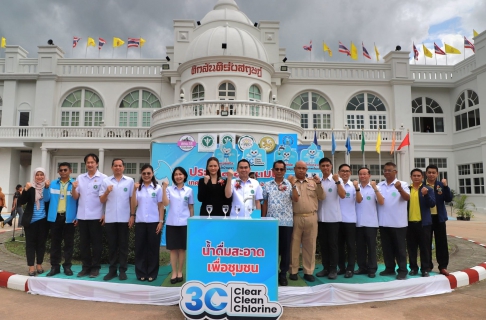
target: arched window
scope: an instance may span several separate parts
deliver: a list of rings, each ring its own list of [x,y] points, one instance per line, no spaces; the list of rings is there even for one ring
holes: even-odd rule
[[[412,100],[413,126],[413,132],[444,132],[444,124],[443,111],[439,104],[434,100],[430,98],[426,97],[420,97]]]
[[[219,100],[235,100],[236,95],[236,91],[235,86],[231,83],[227,82],[223,82],[219,87],[219,92],[218,97],[219,95]]]
[[[317,93],[313,92],[305,92],[295,97],[291,104],[291,108],[295,110],[299,110],[301,114],[301,128],[331,129],[331,108],[329,103],[327,99]]]
[[[261,101],[261,91],[259,87],[255,85],[252,85],[249,90],[249,100],[252,101]]]
[[[99,126],[103,119],[103,104],[99,96],[89,89],[80,89],[71,93],[66,97],[61,106],[61,126]]]
[[[458,131],[472,127],[480,125],[480,119],[479,100],[478,95],[473,90],[467,90],[462,92],[456,102],[455,109],[455,119],[456,131]]]
[[[204,87],[201,85],[199,84],[195,86],[192,91],[192,101],[202,101],[204,100],[204,96],[205,92],[204,91]]]
[[[151,121],[151,116],[153,109],[157,109],[161,108],[161,104],[158,98],[151,92],[140,89],[140,90],[133,91],[126,95],[120,103],[119,108],[119,126],[124,127],[150,127]]]
[[[383,129],[387,129],[387,113],[386,108],[382,100],[374,94],[368,93],[360,93],[353,97],[348,103],[346,109],[346,114],[347,124],[349,129],[362,129],[364,128],[377,130],[378,128]]]

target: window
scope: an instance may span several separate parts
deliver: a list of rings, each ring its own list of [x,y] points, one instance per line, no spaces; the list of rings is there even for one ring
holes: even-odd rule
[[[426,97],[419,97],[412,101],[413,125],[413,132],[444,132],[444,124],[443,111],[439,104],[434,100],[430,98]]]
[[[456,131],[458,131],[472,127],[479,126],[480,122],[479,99],[477,93],[471,90],[467,90],[462,92],[456,102],[455,109],[455,121]]]
[[[81,89],[71,93],[66,97],[61,106],[61,126],[99,126],[103,119],[103,104],[99,96],[91,90],[85,89]]]
[[[235,86],[232,84],[228,82],[224,82],[226,83],[222,83],[219,87],[219,100],[235,100],[236,92]]]
[[[124,173],[127,174],[132,175],[137,174],[137,163],[125,163],[125,169]]]
[[[458,168],[458,174],[461,175],[469,175],[470,173],[470,165],[459,165]]]
[[[462,194],[484,194],[485,190],[484,185],[483,166],[483,162],[479,163],[466,164],[458,165],[459,185],[459,192]]]
[[[415,158],[414,161],[414,167],[417,168],[421,169],[425,172],[426,167],[429,165],[436,165],[439,169],[439,175],[437,179],[440,181],[440,180],[444,179],[448,179],[447,168],[447,158]]]
[[[368,93],[360,93],[353,97],[348,103],[346,109],[346,116],[348,128],[353,129],[362,129],[366,128],[371,129],[387,129],[387,113],[386,108],[382,100],[374,94]]]
[[[193,88],[192,95],[192,101],[203,101],[204,99],[204,88],[202,85],[198,84]]]
[[[414,167],[417,168],[426,168],[425,161],[427,160],[424,158],[415,158],[414,161]]]
[[[447,168],[447,158],[429,158],[429,165],[436,165],[439,169],[443,168]]]
[[[261,101],[261,92],[258,86],[254,85],[252,85],[249,90],[249,100],[252,101]]]
[[[329,103],[326,98],[316,93],[312,92],[306,92],[301,94],[294,99],[291,104],[291,108],[295,110],[299,110],[301,114],[301,127],[306,129],[310,128],[311,129],[315,128],[318,129],[331,129],[331,108]]]
[[[471,179],[469,178],[465,178],[463,179],[459,179],[459,193],[462,194],[471,194],[472,192],[471,183]]]
[[[151,115],[154,109],[158,109],[161,108],[161,104],[158,98],[151,92],[143,90],[136,90],[126,95],[119,104],[119,126],[124,127],[150,127],[151,123]]]

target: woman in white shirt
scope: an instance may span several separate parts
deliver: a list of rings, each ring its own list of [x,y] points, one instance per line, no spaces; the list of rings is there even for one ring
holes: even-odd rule
[[[134,184],[133,194],[131,198],[131,211],[134,215],[136,210],[135,241],[135,271],[137,279],[141,281],[147,280],[150,282],[154,281],[157,277],[159,269],[159,254],[161,233],[164,216],[164,209],[162,203],[162,187],[158,185],[154,175],[153,166],[146,164],[141,169],[141,176],[138,183]]]
[[[173,185],[169,187],[164,183],[163,202],[164,207],[170,205],[167,217],[166,228],[166,235],[167,249],[170,250],[170,258],[172,269],[172,274],[170,282],[173,284],[183,281],[183,277],[182,270],[185,258],[187,238],[187,218],[194,216],[194,206],[193,193],[192,189],[184,184],[187,180],[188,175],[185,169],[181,167],[177,167],[173,170],[172,177]]]

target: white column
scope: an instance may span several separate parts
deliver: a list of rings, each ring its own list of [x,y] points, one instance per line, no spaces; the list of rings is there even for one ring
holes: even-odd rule
[[[41,147],[42,154],[41,163],[41,167],[45,169],[46,170],[48,170],[47,165],[48,165],[47,161],[47,157],[48,149],[44,147]]]
[[[99,164],[98,168],[100,172],[104,173],[104,152],[105,150],[101,148],[99,150],[99,156],[98,154],[99,160]]]

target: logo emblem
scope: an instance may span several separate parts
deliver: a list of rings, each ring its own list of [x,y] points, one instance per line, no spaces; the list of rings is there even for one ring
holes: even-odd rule
[[[397,196],[397,193],[396,192],[392,192],[392,196],[395,197]]]
[[[181,150],[187,152],[193,149],[196,145],[197,144],[195,140],[192,136],[188,135],[183,135],[179,140],[177,144]]]
[[[214,138],[210,135],[206,135],[202,137],[201,141],[203,146],[207,148],[211,148],[214,144]]]
[[[96,189],[98,188],[98,185],[94,185],[93,188]]]
[[[367,196],[367,200],[371,200],[371,197],[369,196]]]
[[[252,136],[247,135],[239,138],[238,142],[238,146],[241,151],[243,151],[252,147],[255,142]]]
[[[151,197],[155,197],[156,195],[154,191],[151,195],[153,196]]]
[[[267,154],[273,152],[276,146],[276,143],[274,139],[272,137],[266,136],[262,138],[259,143],[259,147],[265,150]]]
[[[124,188],[125,193],[128,189],[126,188]]]
[[[328,192],[332,192],[333,190],[334,189],[330,188],[329,187]]]

